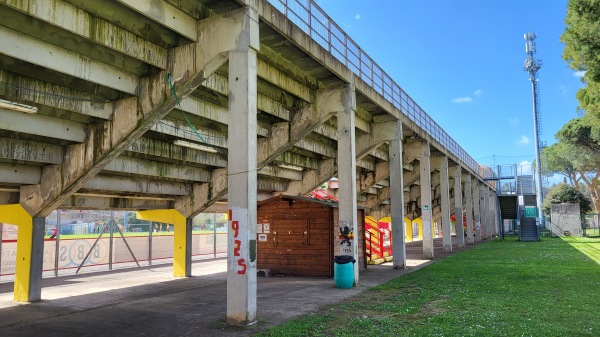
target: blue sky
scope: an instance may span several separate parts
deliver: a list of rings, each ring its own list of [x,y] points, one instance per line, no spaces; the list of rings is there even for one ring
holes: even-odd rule
[[[535,158],[533,118],[529,75],[522,69],[526,55],[523,34],[531,31],[537,34],[537,56],[543,63],[539,76],[543,134],[539,137],[549,145],[555,142],[554,135],[569,119],[577,117],[575,93],[582,85],[579,77],[561,58],[563,47],[559,40],[564,28],[567,0],[318,0],[317,4],[411,96],[426,112],[478,162],[486,165],[519,163],[525,161],[532,162]]]

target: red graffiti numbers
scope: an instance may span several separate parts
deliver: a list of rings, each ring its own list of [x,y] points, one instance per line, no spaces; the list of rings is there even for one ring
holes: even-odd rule
[[[232,221],[232,229],[234,233],[234,238],[237,238],[239,233],[239,222],[237,221]]]
[[[239,240],[234,240],[234,256],[242,256],[240,255],[241,241]]]
[[[238,265],[238,266],[242,267],[242,269],[237,271],[238,274],[243,275],[246,273],[246,268],[247,268],[245,263],[245,259],[239,259],[237,263]]]
[[[241,256],[240,252],[242,243],[241,240],[237,239],[239,235],[239,221],[232,219],[232,214],[231,210],[229,211],[231,222],[231,229],[234,237],[233,252],[235,264],[241,268],[237,270],[237,274],[244,275],[246,274],[247,266],[244,259],[239,257]]]

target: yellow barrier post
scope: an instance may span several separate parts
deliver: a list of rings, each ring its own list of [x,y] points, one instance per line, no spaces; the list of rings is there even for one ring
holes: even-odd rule
[[[32,218],[20,204],[8,204],[6,205],[0,205],[0,222],[18,226],[17,247],[17,251],[15,267],[14,294],[14,300],[18,302],[32,302],[41,300],[41,283],[43,262],[45,218],[41,217]]]
[[[173,262],[173,276],[178,277],[186,277],[191,276],[191,261],[192,219],[187,219],[176,210],[174,209],[168,209],[164,210],[154,210],[140,211],[136,212],[137,219],[166,223],[174,225],[174,239]]]
[[[409,219],[405,217],[404,220],[405,229],[406,237],[406,242],[412,242],[413,240],[413,230],[412,221]]]

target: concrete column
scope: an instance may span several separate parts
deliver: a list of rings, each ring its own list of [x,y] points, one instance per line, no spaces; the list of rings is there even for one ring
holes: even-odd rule
[[[454,179],[454,190],[455,212],[456,222],[455,226],[456,238],[458,248],[463,248],[465,245],[464,233],[463,222],[463,211],[462,184],[461,180],[462,174],[462,169],[460,165],[452,167],[451,174]]]
[[[473,206],[475,225],[475,242],[481,242],[481,212],[479,187],[479,183],[476,178],[472,180],[473,202]]]
[[[472,194],[471,175],[466,173],[465,178],[464,188],[465,192],[466,218],[466,236],[468,245],[473,245],[474,243],[473,223],[474,219],[473,201]]]
[[[352,255],[358,261],[358,243],[357,236],[363,234],[358,232],[356,189],[356,159],[355,136],[355,116],[356,104],[354,86],[350,85],[346,85],[345,94],[341,96],[340,109],[337,114],[338,134],[338,168],[339,190],[339,227],[349,226],[350,230],[354,235],[351,246],[342,248],[341,252],[345,255]],[[358,284],[359,280],[358,263],[354,263],[354,268],[355,284]]]
[[[441,209],[441,214],[440,218],[441,222],[441,226],[443,234],[443,251],[447,253],[452,252],[452,239],[451,235],[450,212],[449,182],[448,165],[448,157],[444,155],[441,159],[440,164],[438,168],[440,176]]]
[[[257,292],[256,251],[257,196],[257,139],[256,135],[257,119],[257,50],[259,46],[258,39],[258,16],[256,10],[250,9],[246,12],[250,19],[244,21],[245,27],[236,41],[236,48],[229,52],[229,108],[228,159],[228,186],[229,220],[227,268],[227,323],[239,325],[248,325],[255,323],[257,310],[256,301]]]
[[[397,122],[397,137],[389,142],[389,157],[390,185],[392,230],[392,243],[393,269],[402,269],[406,268],[406,243],[404,225],[404,201],[402,147],[402,129],[401,122]]]
[[[491,198],[492,202],[492,208],[491,206],[492,211],[492,235],[496,237],[499,236],[498,229],[498,219],[497,200],[497,196],[495,191],[491,190],[490,191]]]
[[[496,215],[497,214],[496,209],[496,197],[495,192],[491,189],[489,189],[490,203],[490,234],[492,238],[496,236],[497,236]]]
[[[481,183],[479,187],[480,195],[480,203],[481,223],[481,227],[480,231],[482,240],[487,240],[487,234],[488,236],[487,230],[489,213],[488,210],[488,202],[489,202],[487,193],[487,189],[484,183]]]
[[[421,213],[423,237],[423,254],[425,258],[432,259],[434,258],[434,247],[432,227],[431,184],[430,153],[429,143],[421,144],[422,148],[419,159],[420,167],[420,179],[421,201]]]

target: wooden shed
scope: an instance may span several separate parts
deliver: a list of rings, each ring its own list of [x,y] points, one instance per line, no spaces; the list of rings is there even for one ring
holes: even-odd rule
[[[340,251],[346,244],[341,237],[338,223],[339,215],[338,204],[304,197],[282,195],[262,201],[258,203],[257,248],[257,269],[270,269],[273,275],[313,276],[320,277],[333,277],[333,260],[335,255],[347,255]],[[364,209],[358,209],[357,213],[358,223],[353,230],[353,237],[358,240],[359,259],[359,269],[366,269],[364,230]]]

